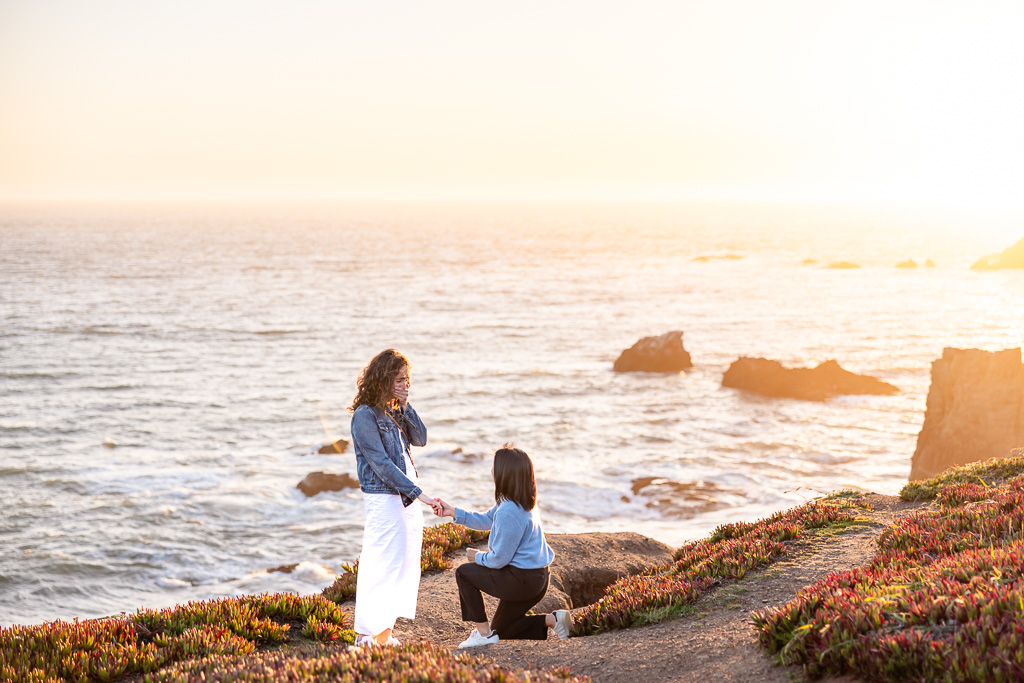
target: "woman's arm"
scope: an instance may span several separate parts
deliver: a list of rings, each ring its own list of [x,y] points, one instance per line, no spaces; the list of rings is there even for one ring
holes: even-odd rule
[[[470,512],[459,508],[455,508],[454,522],[475,530],[491,530],[495,513],[498,507],[497,504],[485,513]]]
[[[405,404],[402,415],[403,428],[407,438],[412,445],[420,447],[425,446],[427,441],[427,430],[421,419],[411,405]]]
[[[477,564],[496,569],[503,567],[509,564],[520,544],[526,529],[525,522],[520,517],[505,510],[500,510],[495,512],[490,536],[488,540],[489,550],[485,552],[476,553],[473,559]]]
[[[353,440],[359,444],[361,454],[365,457],[372,470],[391,488],[410,499],[416,499],[423,493],[421,488],[415,485],[394,463],[388,455],[384,447],[377,425],[376,420],[371,410],[357,410],[352,418],[351,431]]]

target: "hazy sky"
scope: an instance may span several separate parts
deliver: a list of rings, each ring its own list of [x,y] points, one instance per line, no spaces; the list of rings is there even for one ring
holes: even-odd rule
[[[837,200],[1020,209],[1024,200],[1024,2],[784,1],[479,2],[184,0],[0,0],[0,199],[457,198],[604,198]]]

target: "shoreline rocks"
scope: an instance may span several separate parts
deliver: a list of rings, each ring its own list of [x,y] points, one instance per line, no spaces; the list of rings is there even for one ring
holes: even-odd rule
[[[672,331],[662,335],[642,338],[631,347],[623,351],[615,362],[613,368],[614,372],[639,372],[676,373],[694,367],[690,355],[683,347],[683,331]]]
[[[828,360],[813,368],[786,368],[778,361],[761,358],[742,357],[730,365],[723,377],[722,386],[740,389],[766,396],[792,398],[811,401],[823,401],[835,395],[856,394],[890,395],[900,393],[897,387],[870,376],[856,374],[841,368],[835,360]]]
[[[631,489],[633,496],[640,502],[644,502],[647,508],[658,510],[664,517],[681,520],[690,518],[735,504],[745,499],[744,490],[734,487],[723,486],[709,481],[676,482],[664,478],[647,476],[631,480]],[[630,498],[623,496],[624,502],[629,502]]]
[[[339,439],[331,443],[326,444],[319,448],[317,452],[319,454],[342,454],[346,452],[350,443],[344,439]]]
[[[338,491],[350,488],[359,488],[359,481],[347,473],[341,474],[336,474],[321,472],[314,472],[309,474],[295,486],[307,497],[311,497],[325,491]]]
[[[929,478],[952,466],[1008,456],[1013,448],[1024,445],[1024,367],[1020,348],[992,352],[975,349],[945,348],[941,358],[933,362],[924,422],[914,452],[909,480],[916,481]]]

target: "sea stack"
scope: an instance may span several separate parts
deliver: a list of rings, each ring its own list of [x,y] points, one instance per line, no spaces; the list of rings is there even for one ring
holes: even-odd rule
[[[876,378],[853,373],[841,368],[835,360],[828,360],[813,368],[785,368],[779,361],[760,358],[741,357],[731,365],[723,376],[722,385],[772,397],[782,397],[813,401],[823,401],[835,395],[852,394],[874,394],[883,395],[900,393],[898,388]]]
[[[974,349],[945,348],[941,358],[932,363],[931,383],[927,399],[925,417],[912,461],[910,480],[915,481],[930,478],[952,466],[1008,456],[1013,448],[1024,445],[1024,367],[1020,348],[992,352]]]
[[[978,260],[971,267],[971,269],[978,270],[1019,269],[1024,269],[1024,238],[1017,242],[1017,243],[998,254],[989,255]]]
[[[682,339],[683,331],[672,331],[656,337],[646,337],[637,342],[630,348],[622,352],[614,364],[613,370],[617,372],[639,372],[676,373],[693,367],[690,355],[684,348]]]

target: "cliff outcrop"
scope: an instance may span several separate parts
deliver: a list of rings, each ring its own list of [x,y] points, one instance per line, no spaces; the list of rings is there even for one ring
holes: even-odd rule
[[[1020,348],[992,352],[974,349],[945,348],[941,358],[933,362],[925,417],[912,461],[910,480],[915,481],[931,477],[950,467],[1009,455],[1013,448],[1024,445],[1024,369]]]

